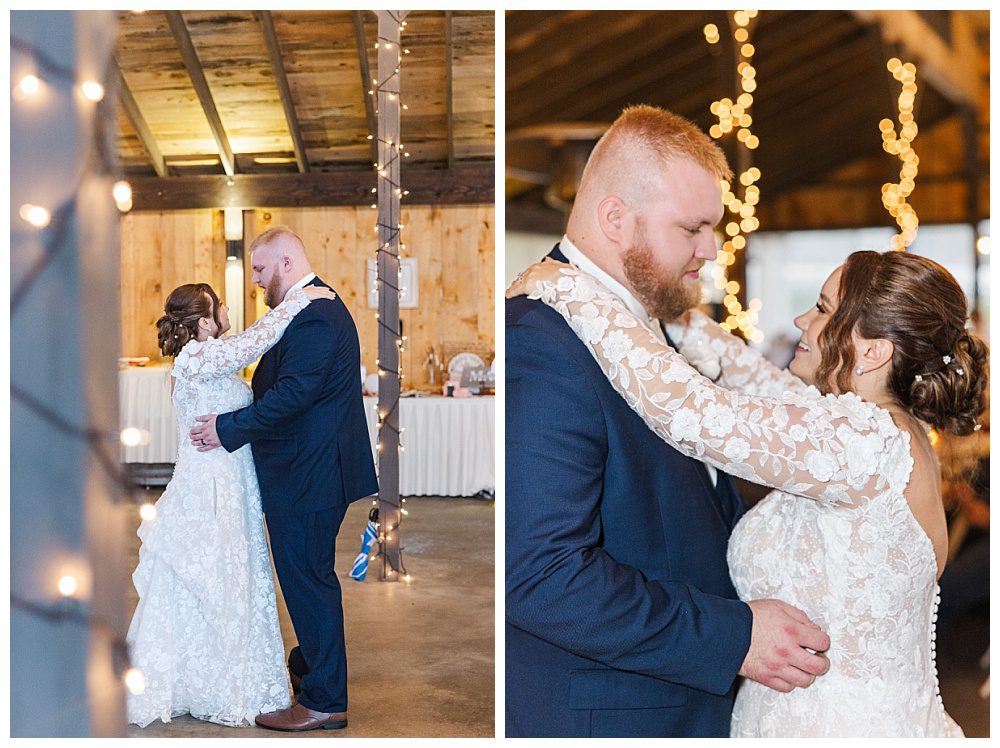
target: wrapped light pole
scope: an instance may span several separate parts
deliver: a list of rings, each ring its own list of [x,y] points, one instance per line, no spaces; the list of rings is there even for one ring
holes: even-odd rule
[[[400,70],[404,55],[400,40],[405,23],[406,11],[375,11],[378,18],[378,55],[377,78],[373,89],[377,107],[377,222],[378,244],[377,277],[379,333],[378,338],[378,433],[377,440],[379,484],[378,498],[379,578],[384,581],[396,581],[406,576],[402,561],[399,527],[401,515],[401,502],[399,486],[399,455],[403,448],[400,441],[399,400],[401,387],[400,352],[403,341],[399,315],[400,287],[400,232],[402,228],[400,203],[403,192],[400,180],[400,163],[405,154],[400,141]]]

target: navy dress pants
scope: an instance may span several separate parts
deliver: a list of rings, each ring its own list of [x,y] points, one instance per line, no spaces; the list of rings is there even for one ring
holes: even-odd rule
[[[266,516],[267,524],[275,570],[299,645],[289,655],[289,668],[302,678],[299,703],[315,711],[330,713],[347,711],[347,668],[341,586],[334,569],[336,539],[347,508],[343,505],[313,513],[293,516]]]

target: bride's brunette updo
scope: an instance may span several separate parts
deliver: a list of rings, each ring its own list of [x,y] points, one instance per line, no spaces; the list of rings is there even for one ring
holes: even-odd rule
[[[188,341],[197,337],[198,323],[201,318],[210,317],[219,325],[219,299],[213,288],[204,283],[182,285],[173,290],[167,298],[164,309],[165,314],[157,320],[158,340],[159,347],[164,356],[176,356]]]
[[[887,387],[898,403],[914,416],[939,430],[963,436],[972,432],[984,410],[988,379],[988,346],[966,330],[967,300],[958,283],[944,267],[926,258],[900,251],[862,251],[851,254],[842,268],[838,305],[820,337],[823,356],[815,377],[818,388],[825,392],[850,390],[851,373],[855,365],[852,335],[855,331],[861,338],[889,340],[894,347]]]

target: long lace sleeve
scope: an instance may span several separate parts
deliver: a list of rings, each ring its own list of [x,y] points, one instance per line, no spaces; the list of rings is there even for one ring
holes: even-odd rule
[[[268,312],[241,333],[188,344],[175,359],[173,372],[175,377],[186,377],[192,379],[209,379],[230,375],[254,361],[278,342],[294,317],[311,303],[301,289],[295,289],[276,307]]]
[[[727,332],[705,314],[697,310],[690,310],[682,323],[666,324],[667,331],[681,353],[702,373],[714,379],[707,369],[714,367],[718,372],[716,383],[723,387],[743,393],[779,397],[786,392],[804,392],[809,386],[787,370],[778,368],[764,357],[760,351],[752,348],[735,335]]]
[[[903,486],[890,485],[888,476],[897,472],[882,467],[904,459],[908,443],[887,412],[851,394],[822,396],[815,388],[784,393],[779,397],[748,396],[719,387],[693,369],[683,357],[661,342],[627,307],[596,280],[572,268],[560,270],[555,281],[528,278],[529,297],[539,299],[560,313],[588,348],[616,390],[657,435],[681,452],[745,479],[824,502],[856,507],[890,488],[901,491]],[[552,276],[550,269],[539,276]]]

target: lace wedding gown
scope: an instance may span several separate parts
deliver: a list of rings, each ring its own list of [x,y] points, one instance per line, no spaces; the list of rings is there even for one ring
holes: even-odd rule
[[[935,663],[934,623],[938,601],[936,557],[929,538],[911,513],[904,494],[913,466],[908,432],[897,427],[888,412],[851,394],[827,395],[778,369],[702,315],[686,328],[669,329],[681,349],[721,370],[720,387],[698,373],[627,310],[627,306],[594,279],[568,268],[553,282],[539,280],[530,294],[560,312],[587,346],[615,388],[658,435],[681,452],[735,475],[777,489],[740,519],[729,543],[728,562],[735,587],[742,600],[777,598],[799,608],[830,635],[830,670],[810,687],[783,694],[746,679],[738,691],[731,729],[732,737],[881,736],[963,736],[941,703]]]
[[[290,686],[279,625],[273,578],[264,530],[259,489],[249,444],[230,454],[221,448],[199,453],[187,436],[198,415],[232,411],[252,403],[251,389],[235,374],[277,343],[292,318],[310,303],[301,291],[292,291],[286,300],[242,333],[203,342],[191,340],[176,357],[172,373],[176,380],[172,399],[178,423],[178,455],[172,479],[157,502],[155,519],[141,522],[139,564],[131,577],[140,598],[127,635],[133,664],[143,672],[146,687],[140,695],[127,695],[128,722],[144,727],[159,717],[164,723],[181,713],[228,726],[253,724],[255,715],[289,706]]]

